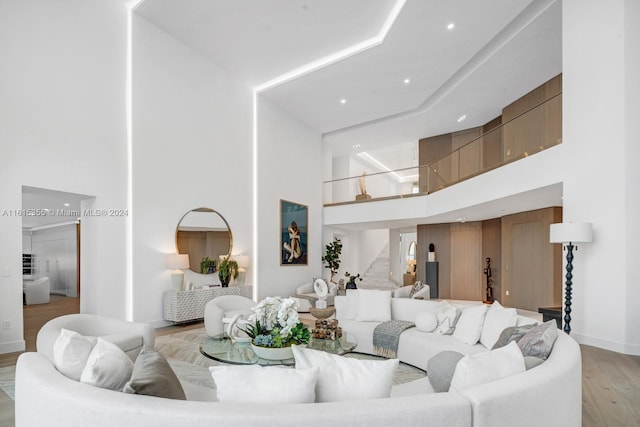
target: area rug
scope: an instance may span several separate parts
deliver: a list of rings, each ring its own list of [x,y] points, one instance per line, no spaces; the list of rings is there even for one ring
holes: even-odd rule
[[[224,364],[210,359],[200,353],[200,343],[208,338],[204,328],[198,328],[156,338],[155,349],[162,354],[169,362],[179,378],[183,381],[205,386],[212,387],[213,383],[209,376],[208,367]],[[422,370],[407,364],[401,363],[395,373],[394,378],[394,385],[416,380],[425,377],[426,373]],[[373,360],[383,358],[373,355],[353,352],[345,355],[344,357]]]
[[[0,368],[0,389],[5,393],[13,400],[15,400],[15,365],[11,366],[5,367]]]

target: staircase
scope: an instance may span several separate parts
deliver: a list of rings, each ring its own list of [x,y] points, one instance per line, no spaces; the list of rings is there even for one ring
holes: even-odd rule
[[[389,280],[390,272],[390,268],[389,247],[387,243],[378,256],[369,267],[363,276],[363,281],[358,283],[358,288],[369,289],[396,289],[397,287],[394,283]]]

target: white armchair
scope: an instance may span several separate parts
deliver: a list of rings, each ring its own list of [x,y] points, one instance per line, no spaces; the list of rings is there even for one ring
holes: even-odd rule
[[[413,285],[409,286],[404,286],[397,289],[392,292],[392,297],[399,298],[427,299],[430,299],[430,288],[428,284],[424,284],[422,289],[421,289],[411,296],[410,294],[413,287]]]
[[[258,305],[251,299],[237,295],[224,295],[212,299],[206,304],[204,312],[204,322],[207,335],[214,336],[222,334],[225,330],[224,319],[233,319],[237,320],[241,318],[248,318],[253,312],[252,308]]]
[[[25,282],[23,288],[25,299],[25,305],[44,304],[50,302],[50,282],[49,278],[45,276],[32,282]]]
[[[143,345],[153,348],[155,343],[155,330],[150,324],[137,322],[133,322],[91,314],[69,314],[52,319],[43,325],[37,335],[36,348],[38,353],[44,354],[53,363],[53,346],[60,334],[61,329],[71,330],[86,336],[102,337],[121,348],[131,359],[135,360]]]

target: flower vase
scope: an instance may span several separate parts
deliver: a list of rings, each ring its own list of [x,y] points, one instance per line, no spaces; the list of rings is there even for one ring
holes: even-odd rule
[[[280,348],[270,347],[266,347],[258,346],[252,343],[251,345],[254,352],[258,358],[269,360],[284,360],[293,358],[293,353],[291,347],[284,347]]]
[[[346,289],[357,289],[357,285],[356,285],[355,281],[348,281],[346,285]]]

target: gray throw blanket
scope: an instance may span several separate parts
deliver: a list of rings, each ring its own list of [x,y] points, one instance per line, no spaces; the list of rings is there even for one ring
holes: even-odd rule
[[[377,325],[374,330],[373,337],[373,349],[376,354],[388,358],[396,358],[400,334],[407,329],[415,326],[416,325],[412,322],[397,320],[389,320]]]

